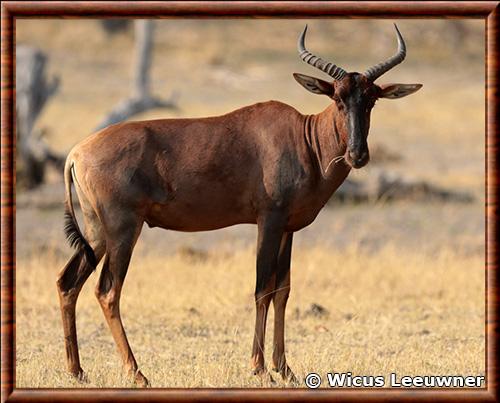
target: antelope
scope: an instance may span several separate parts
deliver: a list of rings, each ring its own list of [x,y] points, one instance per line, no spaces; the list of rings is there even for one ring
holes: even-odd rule
[[[421,88],[422,84],[400,84],[376,85],[375,80],[405,59],[407,47],[396,25],[397,53],[362,73],[349,72],[312,54],[305,47],[306,25],[298,40],[298,51],[301,59],[328,75],[332,80],[328,81],[298,73],[293,74],[296,81],[313,94],[327,95],[333,102],[319,114],[303,115],[289,105],[276,101],[271,101],[250,105],[221,116],[191,119],[165,119],[119,123],[99,131],[76,145],[69,153],[65,166],[65,232],[70,245],[77,249],[60,273],[57,281],[69,373],[81,379],[85,378],[79,359],[75,318],[75,307],[80,290],[103,256],[104,260],[95,293],[123,361],[125,369],[138,386],[148,386],[149,382],[139,369],[128,341],[120,316],[120,295],[133,250],[144,224],[176,231],[207,231],[244,223],[257,224],[255,305],[256,309],[255,328],[251,358],[253,373],[269,381],[273,380],[264,362],[264,340],[268,308],[272,300],[275,312],[272,362],[274,370],[287,382],[298,382],[286,360],[284,336],[286,306],[290,291],[290,268],[293,234],[313,222],[322,208],[353,168],[362,168],[370,161],[367,141],[371,111],[378,98],[396,99],[409,95]],[[82,233],[75,217],[71,189],[74,184],[85,226]]]

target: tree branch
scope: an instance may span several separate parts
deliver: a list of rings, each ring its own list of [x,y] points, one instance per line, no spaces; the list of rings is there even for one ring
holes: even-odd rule
[[[153,38],[154,32],[154,22],[150,20],[138,20],[134,22],[135,26],[136,45],[134,67],[134,79],[132,87],[132,95],[128,98],[118,103],[101,122],[97,125],[96,130],[99,130],[110,125],[123,121],[135,115],[154,108],[170,108],[177,109],[176,102],[178,95],[174,92],[169,99],[162,99],[152,96],[150,92],[150,73],[152,61]]]

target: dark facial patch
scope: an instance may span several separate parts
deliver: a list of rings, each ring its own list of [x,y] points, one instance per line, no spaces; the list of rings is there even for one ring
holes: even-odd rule
[[[368,161],[368,152],[367,139],[370,123],[370,113],[376,101],[379,88],[375,85],[364,76],[358,73],[349,73],[341,80],[335,82],[335,94],[333,99],[341,113],[346,121],[347,133],[345,134],[348,151],[348,161],[352,160],[355,167],[362,166]]]
[[[335,94],[333,98],[341,109],[346,108],[352,111],[358,109],[372,108],[377,98],[378,90],[377,86],[368,80],[367,80],[365,76],[358,73],[349,73],[342,80],[334,82],[335,88]]]

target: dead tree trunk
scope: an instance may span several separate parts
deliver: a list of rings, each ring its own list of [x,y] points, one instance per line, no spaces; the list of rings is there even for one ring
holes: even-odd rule
[[[134,22],[135,30],[135,38],[136,46],[134,66],[134,81],[130,97],[118,103],[115,107],[99,124],[96,129],[97,130],[118,122],[125,120],[132,116],[153,108],[175,108],[175,97],[171,95],[170,99],[164,100],[153,96],[150,91],[150,70],[152,62],[152,58],[154,27],[154,22],[150,20],[138,20]]]
[[[45,72],[47,57],[43,52],[35,48],[24,46],[18,46],[16,50],[16,119],[18,170],[18,178],[21,183],[25,183],[27,187],[33,188],[42,183],[47,163],[52,163],[58,168],[62,167],[64,158],[52,151],[42,137],[44,130],[35,127],[35,123],[48,100],[57,90],[59,83],[58,78],[54,78],[48,83]]]

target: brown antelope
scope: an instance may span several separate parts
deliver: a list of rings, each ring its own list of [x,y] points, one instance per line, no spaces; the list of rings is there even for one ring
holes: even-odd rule
[[[105,257],[96,291],[96,295],[127,370],[138,385],[146,386],[149,382],[139,370],[121,321],[119,304],[121,291],[135,244],[145,221],[149,226],[180,231],[207,231],[243,223],[257,224],[258,230],[255,297],[256,311],[255,331],[251,360],[254,374],[270,378],[264,363],[264,342],[267,311],[272,300],[275,309],[273,367],[286,381],[297,381],[285,358],[284,329],[285,309],[290,290],[290,264],[293,234],[312,223],[324,205],[349,174],[351,168],[362,168],[369,160],[367,141],[371,111],[377,98],[401,98],[418,90],[422,84],[401,84],[377,85],[373,81],[404,60],[406,52],[405,42],[396,26],[398,49],[395,55],[360,74],[345,70],[310,53],[305,47],[306,27],[298,39],[298,50],[302,60],[328,74],[333,82],[295,73],[294,78],[308,91],[330,97],[333,103],[317,115],[303,115],[292,107],[277,101],[259,103],[239,109],[222,116],[194,119],[167,119],[122,123],[108,127],[76,145],[68,155],[65,167],[65,229],[68,240],[77,250],[57,279],[69,371],[80,379],[83,375],[79,359],[75,319],[75,306],[81,288],[100,260]],[[85,232],[81,232],[75,218],[71,193],[72,182],[75,187],[84,218]]]

